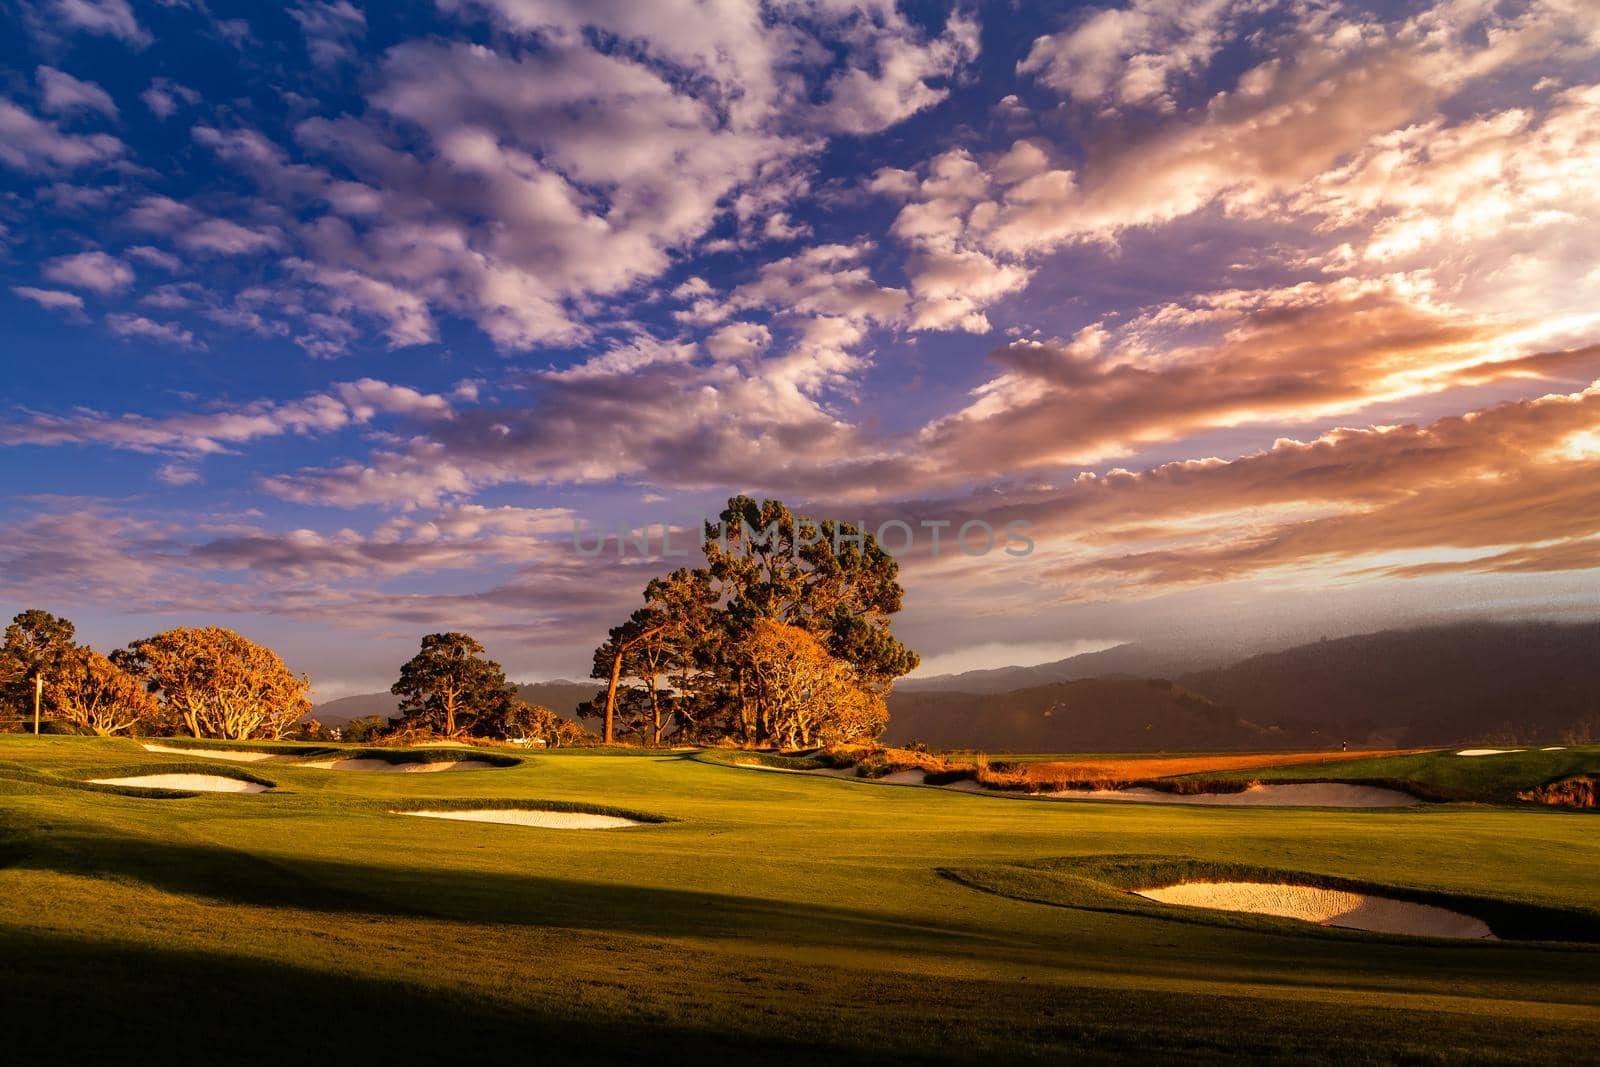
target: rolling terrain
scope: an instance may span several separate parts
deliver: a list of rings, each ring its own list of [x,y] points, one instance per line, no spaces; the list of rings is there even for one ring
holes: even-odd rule
[[[86,778],[196,768],[119,739],[0,736],[0,978],[8,991],[7,1053],[18,1062],[101,1062],[137,1049],[164,1062],[434,1061],[536,1054],[544,1062],[700,1063],[734,1056],[795,1063],[1029,1063],[1268,1059],[1304,1062],[1583,1062],[1600,1039],[1600,990],[1594,984],[1593,814],[1451,803],[1396,810],[1190,808],[1120,803],[1050,803],[719,766],[692,753],[540,753],[503,768],[452,774],[346,773],[272,762],[209,768],[271,783],[264,793],[159,797],[77,785]],[[1142,879],[1260,871],[1376,888],[1482,911],[1505,941],[1458,942],[1330,929],[1286,919],[1179,909],[1127,894]],[[669,820],[617,830],[558,830],[396,817],[395,811],[478,805],[631,811]],[[1453,774],[1541,776],[1600,758],[1593,749],[1498,766],[1459,758]]]

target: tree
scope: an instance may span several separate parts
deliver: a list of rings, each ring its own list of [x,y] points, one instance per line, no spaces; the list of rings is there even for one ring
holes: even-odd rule
[[[752,712],[749,742],[772,742],[791,749],[875,739],[888,722],[884,700],[863,684],[852,666],[830,655],[817,638],[803,629],[762,618],[754,623],[736,650],[743,668],[740,673],[741,696]]]
[[[399,710],[401,727],[428,727],[453,738],[474,728],[493,732],[515,698],[515,688],[508,683],[501,665],[483,657],[484,647],[466,633],[450,632],[424,636],[419,653],[404,665],[390,692],[401,699]]]
[[[69,653],[75,650],[75,628],[71,622],[40,609],[29,609],[17,614],[5,631],[3,644],[0,648],[0,683],[3,687],[4,701],[22,715],[33,707],[39,679],[43,679],[48,691],[54,674]]]
[[[311,707],[305,693],[311,683],[305,675],[293,675],[275,652],[223,627],[176,628],[133,643],[117,659],[118,665],[144,680],[151,692],[159,694],[168,713],[183,724],[192,736],[240,740],[261,737],[280,740]]]
[[[344,742],[362,744],[375,742],[388,730],[388,719],[375,715],[351,719],[339,728],[339,739]]]
[[[513,701],[503,719],[504,736],[508,739],[541,740],[549,748],[565,747],[593,739],[594,735],[580,726],[542,705],[533,705],[519,699]]]
[[[731,735],[748,744],[771,737],[751,696],[757,682],[744,676],[751,666],[747,643],[762,621],[793,627],[811,635],[830,658],[848,666],[852,685],[881,703],[896,678],[915,668],[919,657],[891,634],[890,620],[903,604],[897,562],[869,536],[848,523],[796,517],[781,501],[732,497],[716,523],[706,523],[703,546],[707,567],[678,570],[648,583],[643,605],[612,631],[594,654],[593,677],[606,680],[605,688],[579,714],[604,719],[606,741],[614,741],[619,724],[657,745],[668,735],[704,740]],[[861,695],[858,717],[867,722],[882,718],[882,707]]]
[[[850,523],[796,517],[781,501],[732,497],[716,523],[707,525],[704,546],[710,574],[719,582],[731,623],[741,632],[756,619],[765,618],[806,629],[820,640],[832,656],[850,662],[866,684],[886,693],[894,679],[916,668],[920,658],[890,633],[890,617],[901,610],[904,590],[898,583],[898,562],[871,537]]]
[[[636,610],[624,624],[609,631],[607,642],[595,651],[593,677],[607,679],[603,716],[605,744],[614,742],[618,689],[623,676],[644,681],[650,705],[649,743],[659,746],[671,724],[664,712],[663,675],[692,667],[716,628],[715,613],[719,597],[708,571],[681,568],[666,576],[650,580],[644,592],[645,606]]]
[[[159,703],[140,680],[123,670],[102,654],[87,648],[77,648],[65,654],[56,666],[52,683],[52,706],[60,717],[103,736],[109,736],[158,719],[162,713]]]

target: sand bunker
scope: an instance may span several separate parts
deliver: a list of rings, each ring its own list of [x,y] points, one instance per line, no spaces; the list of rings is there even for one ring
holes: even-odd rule
[[[173,747],[156,744],[145,744],[141,746],[147,751],[152,752],[240,762],[256,762],[283,758],[278,754],[237,750],[219,750]]]
[[[1540,751],[1561,751],[1565,750],[1566,746],[1548,746],[1540,749]]]
[[[153,789],[212,792],[260,793],[268,787],[258,783],[221,776],[179,773],[96,779],[90,780],[97,784],[101,784]]]
[[[1525,751],[1521,749],[1489,749],[1470,749],[1458,751],[1455,755],[1466,757],[1474,757],[1513,753]]]
[[[1479,919],[1439,907],[1366,894],[1299,885],[1244,882],[1188,883],[1137,891],[1137,895],[1163,903],[1284,917],[1325,925],[1386,933],[1449,938],[1496,939],[1488,926]]]
[[[809,773],[809,769],[780,767],[751,762],[740,762],[733,765],[737,767],[762,771],[793,774],[802,774]]]
[[[1221,806],[1307,806],[1369,808],[1414,806],[1423,803],[1417,798],[1402,791],[1378,787],[1340,783],[1258,784],[1240,792],[1181,794],[1146,788],[1133,788],[1114,790],[1070,790],[1027,794],[990,790],[970,781],[951,783],[949,788],[1000,795],[1018,796],[1043,800],[1107,800],[1154,803]]]
[[[568,812],[526,809],[487,809],[462,811],[418,811],[390,812],[394,814],[463,821],[506,824],[557,829],[607,829],[643,825],[638,821],[621,817],[587,812]]]
[[[486,761],[473,759],[431,762],[414,761],[404,762],[390,762],[385,760],[369,758],[346,758],[308,762],[296,765],[301,767],[347,771],[361,771],[403,773],[425,773],[493,769],[495,765]]]

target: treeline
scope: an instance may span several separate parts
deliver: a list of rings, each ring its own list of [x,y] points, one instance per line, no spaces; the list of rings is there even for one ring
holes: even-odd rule
[[[101,735],[186,733],[191,736],[239,740],[285,738],[310,709],[308,677],[292,673],[275,652],[221,627],[174,628],[105,654],[77,642],[74,624],[45,611],[31,608],[18,614],[7,628],[0,649],[0,691],[15,726],[36,715],[52,724]]]
[[[869,536],[848,523],[795,517],[781,501],[738,497],[704,531],[705,566],[679,569],[646,584],[643,602],[593,653],[593,676],[605,684],[578,712],[602,725],[600,738],[547,708],[527,704],[477,640],[462,632],[429,633],[390,689],[400,700],[396,717],[355,720],[336,733],[310,719],[309,677],[291,672],[275,652],[223,627],[173,628],[104,655],[76,642],[73,624],[37,608],[16,615],[0,648],[0,697],[11,711],[10,726],[26,723],[34,706],[55,727],[99,734],[186,734],[195,738],[375,741],[473,737],[563,745],[626,741],[638,744],[727,744],[800,748],[875,740],[887,725],[886,697],[895,679],[916,667],[919,657],[891,634],[890,618],[902,608],[897,562]]]

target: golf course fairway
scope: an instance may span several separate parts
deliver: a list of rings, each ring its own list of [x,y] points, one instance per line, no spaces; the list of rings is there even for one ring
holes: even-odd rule
[[[534,753],[488,774],[333,774],[284,762],[265,763],[273,787],[257,794],[136,794],[89,780],[199,771],[127,739],[0,736],[0,975],[7,997],[5,1049],[14,1062],[576,1062],[907,1062],[1223,1062],[1247,1058],[1339,1063],[1586,1062],[1600,1045],[1600,826],[1594,814],[1530,806],[1435,802],[1404,809],[1225,807],[1090,802],[1059,804],[795,774],[758,774],[681,752]],[[1239,881],[1257,869],[1364,887],[1480,913],[1501,941],[1443,940],[1328,928],[1289,919],[1162,905],[1126,891],[1148,870],[1151,885],[1179,882],[1214,868]],[[595,831],[399,816],[395,812],[498,809],[589,812],[641,823]],[[1594,749],[1549,754],[1570,766],[1600,758]]]

